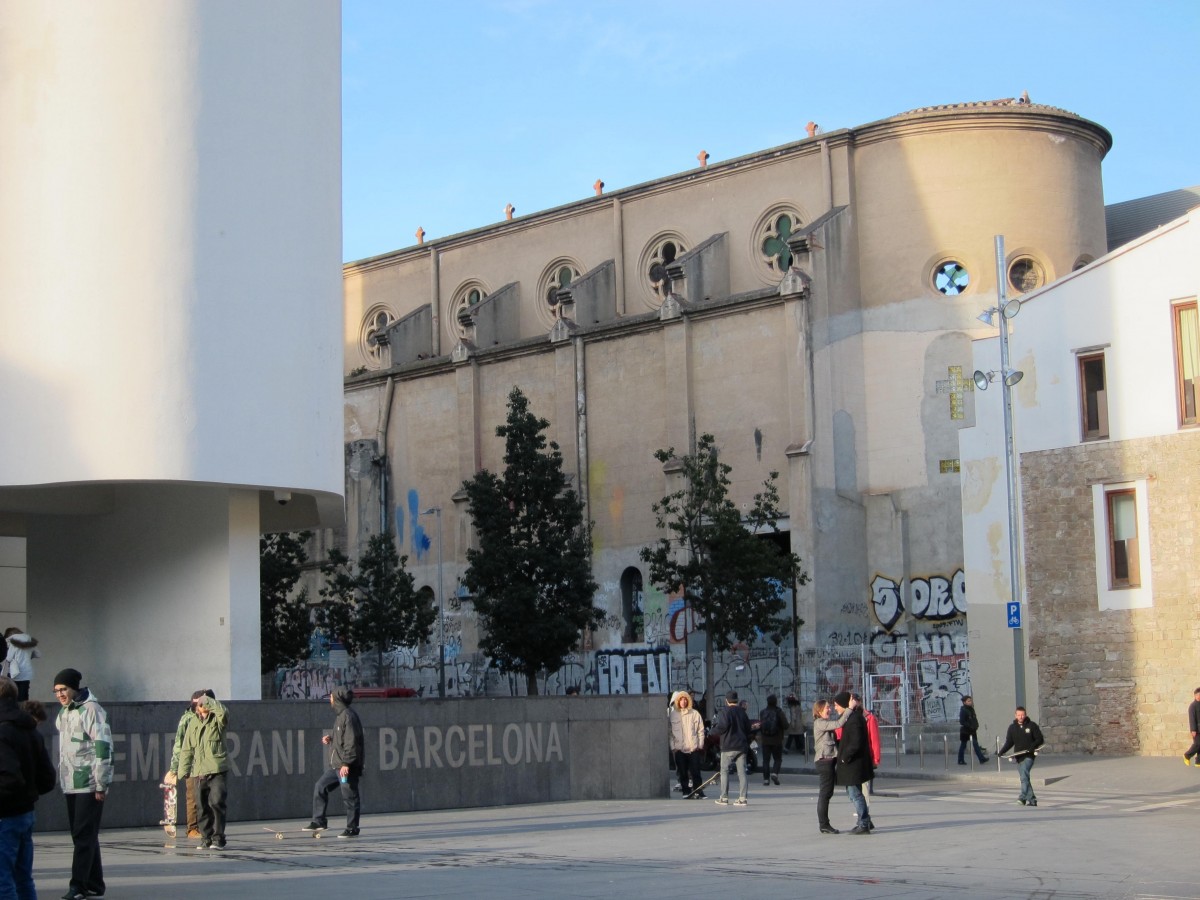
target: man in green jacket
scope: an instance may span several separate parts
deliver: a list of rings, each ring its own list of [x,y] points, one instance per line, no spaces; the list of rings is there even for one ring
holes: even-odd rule
[[[227,797],[227,773],[229,766],[225,743],[228,715],[227,709],[218,701],[211,690],[205,692],[197,699],[195,707],[197,718],[188,728],[179,755],[177,773],[181,778],[196,777],[199,787],[201,847],[223,849],[227,846],[225,832]]]

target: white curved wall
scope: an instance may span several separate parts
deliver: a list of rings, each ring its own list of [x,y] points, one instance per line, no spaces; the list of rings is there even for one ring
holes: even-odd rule
[[[0,25],[0,379],[0,481],[7,486],[115,480],[161,480],[277,487],[341,495],[340,24],[340,4],[226,0],[117,0],[93,4],[20,3],[6,5]]]

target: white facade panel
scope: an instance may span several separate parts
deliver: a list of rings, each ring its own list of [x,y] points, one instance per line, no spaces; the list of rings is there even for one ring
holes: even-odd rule
[[[0,430],[0,473],[6,486],[113,480],[165,480],[279,487],[341,495],[340,192],[340,10],[338,4],[238,3],[231,0],[127,0],[118,4],[12,4],[0,25],[0,321],[0,418],[22,426]]]

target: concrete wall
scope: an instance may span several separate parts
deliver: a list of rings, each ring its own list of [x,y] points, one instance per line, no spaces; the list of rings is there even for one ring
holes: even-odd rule
[[[615,696],[432,701],[402,700],[361,700],[355,703],[365,731],[367,761],[361,787],[366,828],[373,813],[575,800],[650,798],[669,796],[665,696]],[[333,725],[334,714],[328,702],[230,702],[230,729],[227,741],[231,764],[229,814],[232,821],[262,820],[297,829],[310,818],[312,786],[328,764],[328,752],[319,741]],[[158,785],[169,764],[175,730],[184,703],[104,704],[114,735],[115,781],[104,809],[106,827],[155,826],[161,817],[162,799]],[[38,826],[42,831],[66,829],[65,805],[57,788],[38,803]],[[340,818],[340,798],[335,794],[330,806],[331,823]],[[52,757],[57,760],[57,737],[50,722],[43,733],[55,741]],[[186,821],[184,798],[179,798],[180,816]]]
[[[67,665],[79,669],[103,701],[160,700],[190,694],[198,681],[224,696],[243,700],[260,698],[258,510],[257,493],[199,486],[130,485],[113,488],[112,510],[101,516],[36,516],[30,525],[28,549],[28,629],[40,641],[41,659],[36,663],[31,695],[49,698],[53,675]]]

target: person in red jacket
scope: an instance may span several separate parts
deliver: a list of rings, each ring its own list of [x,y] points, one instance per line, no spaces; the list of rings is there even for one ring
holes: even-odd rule
[[[878,721],[876,716],[864,705],[864,717],[866,721],[870,752],[873,766],[876,770],[881,763],[882,751]],[[873,779],[865,786],[865,792],[868,796],[873,793]],[[869,827],[874,828],[873,823]]]

